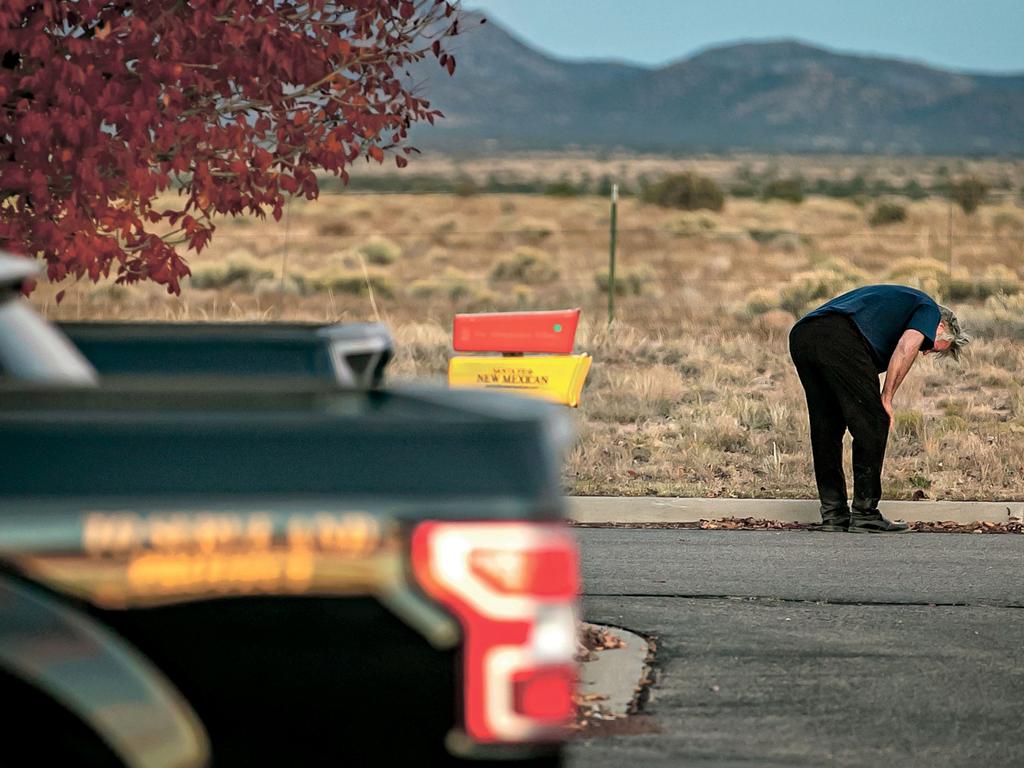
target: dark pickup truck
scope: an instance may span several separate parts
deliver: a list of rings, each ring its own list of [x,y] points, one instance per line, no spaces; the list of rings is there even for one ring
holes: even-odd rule
[[[386,326],[374,323],[321,325],[306,324],[200,323],[117,323],[67,322],[59,324],[59,329],[70,339],[102,376],[149,375],[191,377],[216,375],[257,376],[261,378],[303,378],[335,383],[344,387],[372,388],[381,385],[385,368],[392,356],[392,341]]]
[[[0,259],[0,416],[0,695],[7,704],[0,764],[161,766],[352,765],[558,765],[573,707],[578,556],[565,516],[556,470],[567,427],[553,406],[490,393],[421,388],[393,389],[297,378],[98,377],[56,330],[35,316],[15,293],[25,263]]]

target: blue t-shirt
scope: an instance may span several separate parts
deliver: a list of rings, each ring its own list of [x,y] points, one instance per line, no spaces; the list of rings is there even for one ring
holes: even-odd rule
[[[802,323],[810,318],[833,314],[847,315],[851,319],[868,342],[875,354],[875,362],[879,372],[885,371],[900,338],[907,329],[915,329],[925,336],[920,349],[927,350],[934,346],[935,333],[941,317],[939,308],[935,301],[921,291],[910,287],[894,285],[874,285],[855,289],[831,300],[804,316],[798,323]]]

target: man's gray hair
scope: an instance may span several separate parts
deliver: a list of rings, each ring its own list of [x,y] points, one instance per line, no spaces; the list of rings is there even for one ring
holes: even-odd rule
[[[941,355],[951,357],[955,360],[959,361],[967,344],[971,342],[971,337],[963,330],[959,321],[954,312],[947,307],[940,305],[940,319],[945,327],[943,331],[939,333],[937,340],[946,340],[950,342],[949,349],[936,353]]]

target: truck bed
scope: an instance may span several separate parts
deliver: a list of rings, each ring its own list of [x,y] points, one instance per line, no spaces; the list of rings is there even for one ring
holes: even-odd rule
[[[127,497],[191,494],[205,497],[277,494],[307,498],[318,495],[412,498],[422,501],[476,497],[519,499],[518,508],[508,515],[541,520],[559,518],[562,509],[556,471],[563,417],[550,406],[481,392],[456,392],[427,388],[365,392],[340,390],[310,382],[237,379],[188,383],[163,381],[121,382],[93,390],[34,387],[0,388],[0,452],[5,458],[0,480],[0,497]],[[452,514],[453,507],[440,507],[439,514]]]

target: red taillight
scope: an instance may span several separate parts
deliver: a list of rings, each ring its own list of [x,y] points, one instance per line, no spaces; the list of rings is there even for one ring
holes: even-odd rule
[[[413,533],[412,558],[414,572],[423,589],[457,615],[464,632],[464,706],[466,734],[479,743],[534,741],[561,737],[573,713],[576,600],[579,588],[578,554],[572,534],[565,525],[521,522],[497,523],[452,523],[430,522],[419,525]]]
[[[557,666],[540,668],[530,671],[517,673],[513,678],[514,690],[514,705],[516,712],[533,719],[561,724],[573,716],[574,710],[573,695],[576,684],[576,666]]]
[[[474,574],[486,581],[495,588],[505,593],[518,593],[541,597],[557,597],[574,596],[579,592],[577,559],[574,552],[563,549],[532,550],[482,549],[470,552],[470,566]]]

